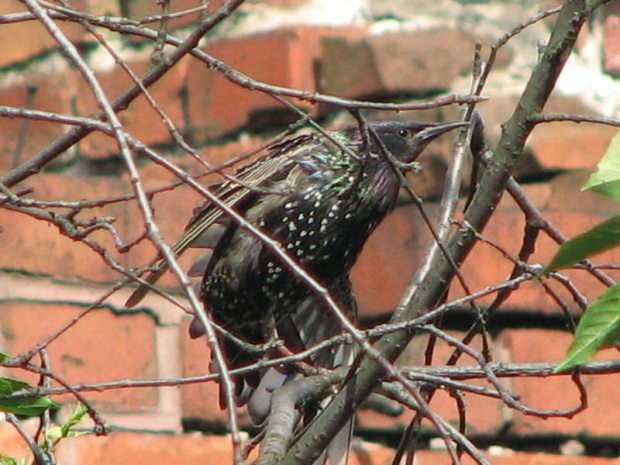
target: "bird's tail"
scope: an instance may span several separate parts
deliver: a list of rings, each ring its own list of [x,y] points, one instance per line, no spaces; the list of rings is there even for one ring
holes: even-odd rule
[[[305,306],[301,304],[291,319],[293,324],[297,329],[298,334],[305,347],[311,347],[338,334],[341,330],[341,325],[333,314],[331,310],[323,308],[324,304],[317,299],[308,299]],[[354,425],[354,417],[352,416],[334,437],[322,455],[313,465],[345,465],[348,461],[350,447]],[[322,351],[315,355],[312,362],[318,366],[334,369],[341,367],[350,367],[354,362],[357,352],[356,346],[352,344],[341,344]],[[335,281],[331,290],[332,294],[340,304],[340,308],[346,311],[349,319],[354,322],[357,318],[357,306],[351,290],[351,285],[347,274]],[[334,396],[329,396],[322,401],[318,410],[323,410]]]
[[[350,449],[354,426],[354,416],[351,416],[339,432],[334,437],[328,446],[326,453],[326,460],[324,463],[331,465],[344,465],[348,463]],[[356,347],[351,344],[344,344],[339,347],[334,359],[334,366],[351,366],[354,361],[356,353]],[[326,405],[331,399],[327,399],[324,401]]]

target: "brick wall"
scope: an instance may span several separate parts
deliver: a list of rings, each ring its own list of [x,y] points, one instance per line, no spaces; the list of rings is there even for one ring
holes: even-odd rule
[[[468,92],[473,47],[478,40],[487,45],[543,7],[553,7],[560,2],[467,2],[270,0],[247,2],[203,41],[202,50],[255,80],[273,85],[349,98],[396,99]],[[55,332],[99,298],[121,277],[96,251],[60,233],[52,224],[0,207],[0,351],[18,355]],[[58,455],[64,464],[191,463],[230,463],[230,440],[220,435],[227,419],[217,406],[218,387],[211,382],[168,387],[127,388],[84,393],[116,432],[106,437],[85,437],[64,441]],[[187,338],[188,316],[162,299],[150,295],[135,311],[123,308],[129,290],[121,290],[49,345],[52,369],[72,384],[194,376],[207,374],[208,348]],[[151,96],[202,158],[215,165],[252,150],[296,120],[296,115],[263,92],[238,86],[197,59],[186,56],[150,89]],[[589,408],[573,418],[543,420],[507,409],[498,400],[466,395],[469,435],[485,447],[492,463],[547,464],[616,463],[618,432],[616,420],[620,414],[617,375],[584,377],[589,395]],[[579,189],[617,131],[607,126],[560,123],[537,127],[528,143],[528,154],[517,170],[531,199],[564,234],[572,236],[616,211],[615,206]],[[64,60],[53,38],[37,21],[16,21],[16,14],[27,11],[19,0],[3,0],[0,4],[0,107],[23,108],[86,117],[99,108],[82,76]],[[354,272],[354,283],[364,321],[383,321],[398,301],[429,237],[411,205],[396,209],[370,240]],[[616,1],[585,30],[548,108],[548,111],[620,117],[619,22]],[[73,146],[47,168],[13,189],[31,189],[30,197],[50,201],[112,198],[132,191],[114,138],[95,132]],[[499,362],[560,361],[571,339],[559,307],[535,283],[527,283],[512,295],[493,324],[493,352]],[[550,17],[528,29],[502,50],[479,110],[486,119],[488,136],[495,142],[536,60],[536,40],[547,37],[554,20]],[[0,173],[7,173],[70,130],[69,124],[0,116]],[[143,96],[118,115],[126,132],[190,172],[198,173],[202,166],[177,146],[165,124]],[[132,83],[129,77],[81,24],[56,20],[57,25],[85,57],[109,99],[117,98]],[[566,409],[576,404],[579,394],[569,379],[517,379],[510,385],[526,404],[547,409]],[[156,195],[152,204],[164,237],[173,241],[201,200],[191,189],[182,187]],[[492,246],[480,243],[462,269],[473,291],[496,283],[510,272],[511,266]],[[118,241],[129,243],[145,232],[135,202],[119,202],[83,211],[78,218],[113,217]],[[433,213],[451,143],[449,139],[435,144],[424,157],[424,174],[412,180]],[[108,42],[139,77],[149,70],[153,43],[146,38],[100,29]],[[485,236],[515,254],[521,242],[509,240],[524,227],[523,214],[506,198],[485,231]],[[82,0],[71,3],[76,9],[94,15],[144,17],[160,13],[154,1]],[[358,420],[364,438],[391,444],[406,425],[410,414],[391,419],[365,410]],[[154,248],[146,241],[120,252],[110,232],[101,229],[89,236],[123,266],[142,266],[154,257]],[[293,102],[329,126],[336,126],[349,118],[341,108],[292,98]],[[142,158],[138,160],[139,172],[147,190],[173,182],[171,174]],[[391,451],[385,446],[358,442],[355,455],[358,463],[390,463]],[[24,457],[24,444],[9,424],[0,424],[0,453]],[[472,316],[464,310],[451,313],[444,323],[453,336],[463,335]],[[451,397],[440,393],[431,405],[448,420],[458,419]],[[196,13],[176,18],[168,25],[179,37],[188,33],[200,15]],[[458,116],[456,107],[443,107],[416,116],[431,120],[451,120]],[[405,354],[407,363],[422,363],[425,339],[419,336]],[[550,241],[541,241],[533,261],[545,263],[556,248]],[[443,463],[448,457],[440,451],[423,451],[418,463]],[[603,287],[591,279],[578,283],[586,298],[595,297]],[[200,0],[172,0],[173,13],[200,6]],[[1,373],[37,381],[37,376],[5,368]],[[443,360],[450,351],[440,344],[436,360]],[[68,407],[74,399],[66,394],[56,399]],[[614,351],[604,351],[598,359],[618,358]],[[618,263],[617,251],[601,259]],[[174,277],[166,276],[161,284],[175,286]],[[386,112],[374,112],[370,118],[390,117]],[[181,431],[199,427],[206,435]],[[568,456],[585,452],[601,458]],[[580,312],[565,294],[571,312]],[[222,4],[210,1],[210,13]],[[450,296],[463,294],[456,286]]]

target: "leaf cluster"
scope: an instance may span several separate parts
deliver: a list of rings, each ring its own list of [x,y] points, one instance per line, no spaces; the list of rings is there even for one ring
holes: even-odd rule
[[[564,371],[588,362],[599,349],[617,344],[620,340],[620,283],[609,288],[590,305],[579,322],[574,339],[564,359],[556,368],[556,372]],[[571,267],[595,255],[620,246],[620,215],[615,215],[600,224],[564,243],[541,274],[546,275],[560,269]],[[595,173],[592,174],[582,189],[602,194],[620,203],[620,132],[612,140]]]

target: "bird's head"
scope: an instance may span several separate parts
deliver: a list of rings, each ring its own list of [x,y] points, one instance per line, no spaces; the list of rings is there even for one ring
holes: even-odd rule
[[[467,122],[439,123],[425,123],[398,121],[384,121],[369,124],[388,151],[400,162],[407,163],[414,161],[417,157],[431,141],[443,134],[451,130],[467,126]],[[381,154],[381,149],[371,134],[370,139],[370,153]],[[352,127],[352,130],[356,132],[358,143],[362,143],[359,127]]]

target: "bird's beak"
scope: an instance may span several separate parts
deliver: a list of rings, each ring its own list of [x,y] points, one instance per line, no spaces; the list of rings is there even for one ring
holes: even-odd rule
[[[467,122],[453,122],[451,123],[441,123],[430,125],[426,128],[419,132],[416,136],[417,139],[424,142],[428,142],[451,130],[468,126],[470,124]]]

